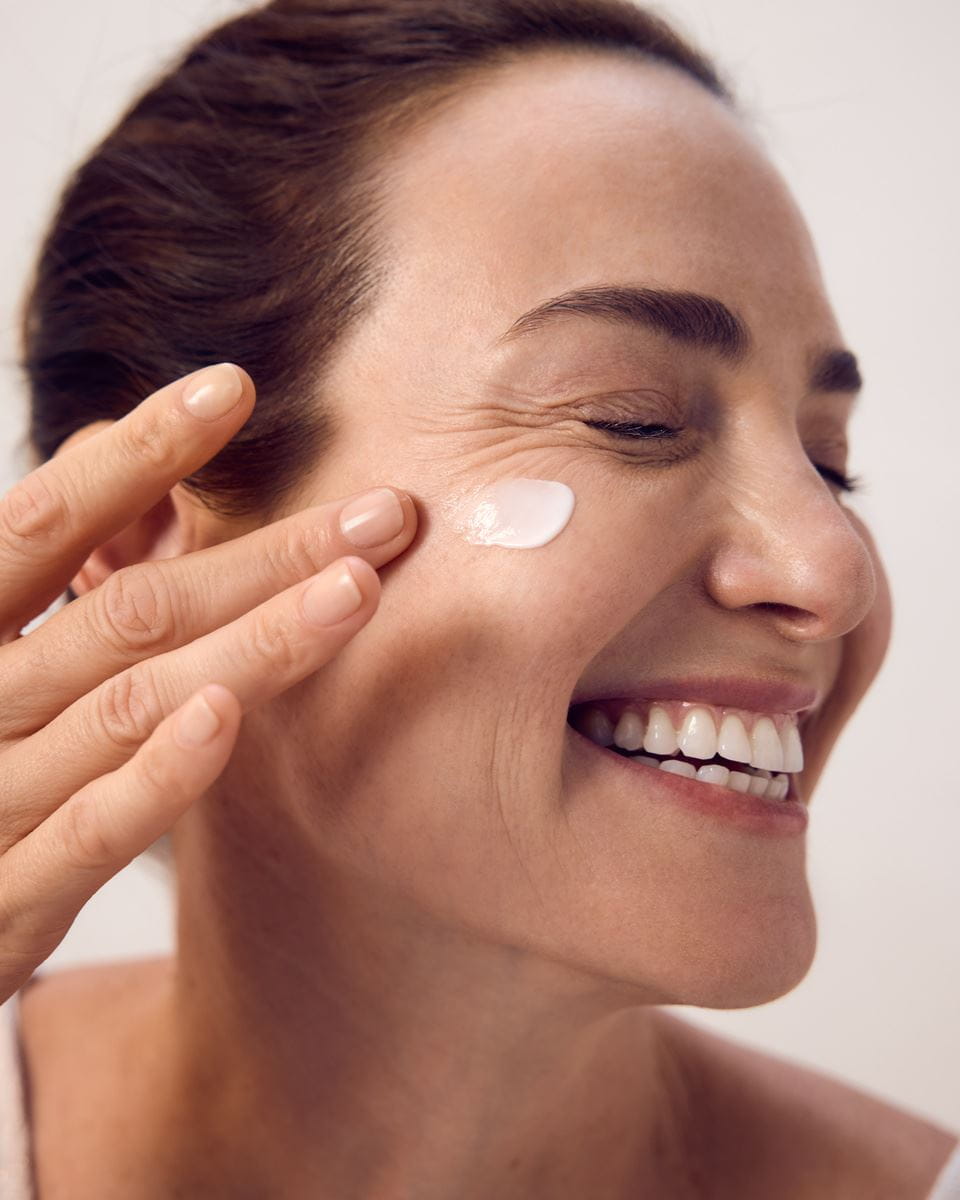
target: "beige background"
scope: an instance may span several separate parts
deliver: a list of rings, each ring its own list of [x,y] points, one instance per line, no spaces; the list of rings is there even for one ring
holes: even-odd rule
[[[861,361],[867,387],[852,432],[852,471],[866,477],[868,492],[852,502],[873,525],[891,577],[895,603],[895,636],[887,664],[839,744],[815,798],[808,834],[810,873],[820,927],[818,957],[806,980],[788,996],[759,1008],[727,1012],[682,1008],[685,1018],[832,1073],[960,1131],[960,871],[960,785],[949,752],[956,743],[958,648],[957,621],[960,406],[950,348],[956,345],[960,173],[958,163],[960,92],[953,54],[960,38],[960,7],[950,0],[819,0],[773,5],[767,0],[678,0],[658,7],[729,69],[743,101],[755,111],[772,152],[807,213],[842,329]],[[65,173],[110,126],[140,81],[189,37],[247,5],[202,0],[49,0],[29,6],[4,0],[0,44],[0,120],[4,132],[0,290],[0,490],[26,469],[16,447],[24,428],[24,401],[13,338],[14,313],[27,266]],[[122,871],[88,904],[47,966],[166,952],[172,947],[172,903],[161,865],[141,858]]]

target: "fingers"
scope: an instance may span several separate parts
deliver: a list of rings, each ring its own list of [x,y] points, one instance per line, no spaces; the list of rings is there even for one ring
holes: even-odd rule
[[[184,646],[130,667],[79,699],[44,728],[5,751],[2,759],[4,790],[4,824],[0,837],[9,845],[37,827],[67,796],[128,760],[162,720],[209,679],[220,681],[236,696],[244,712],[286,690],[329,662],[370,618],[379,603],[380,580],[373,566],[355,555],[336,560],[317,575],[278,594],[232,622]]]
[[[390,487],[375,489],[377,500],[393,498],[398,504],[397,517],[357,523],[357,510],[369,492],[313,507],[227,542],[174,558],[132,565],[115,572],[100,585],[57,612],[27,636],[0,649],[0,672],[4,702],[0,709],[0,740],[22,737],[40,730],[79,698],[133,664],[191,643],[217,628],[223,627],[278,593],[316,573],[338,557],[352,553],[379,567],[408,547],[417,526],[416,506],[407,494]],[[342,527],[366,544],[358,548]],[[380,535],[387,540],[370,545]]]
[[[91,551],[159,502],[179,480],[192,474],[216,454],[248,418],[254,402],[254,386],[248,374],[232,364],[217,364],[164,387],[141,402],[133,411],[89,438],[78,440],[15,484],[0,500],[0,642],[11,642],[30,620],[41,613],[63,592]],[[213,414],[216,398],[230,406],[219,418]],[[185,401],[196,392],[198,401],[193,411]]]
[[[0,999],[12,995],[62,940],[83,904],[107,881],[166,832],[223,771],[235,743],[241,716],[240,702],[221,684],[208,684],[160,724],[126,764],[84,786],[0,858]]]

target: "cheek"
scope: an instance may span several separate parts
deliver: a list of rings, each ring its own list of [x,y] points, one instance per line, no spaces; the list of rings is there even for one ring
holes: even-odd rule
[[[876,581],[876,595],[873,606],[862,622],[844,638],[844,671],[848,678],[848,686],[858,702],[878,673],[888,650],[892,632],[892,599],[888,577],[870,530],[858,515],[848,509],[848,517],[868,549]]]
[[[500,654],[529,663],[531,654],[548,657],[561,671],[565,662],[578,673],[584,659],[603,646],[660,587],[657,570],[645,566],[657,554],[653,528],[644,536],[633,524],[624,529],[622,507],[596,489],[583,491],[579,500],[568,483],[548,479],[513,477],[451,495],[442,504],[447,532],[453,534],[462,568],[458,575],[462,589],[473,589],[472,602],[478,621],[494,639],[501,638]]]

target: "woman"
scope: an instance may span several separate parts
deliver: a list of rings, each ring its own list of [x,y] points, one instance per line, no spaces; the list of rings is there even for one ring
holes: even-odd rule
[[[846,424],[858,385],[800,213],[712,65],[659,20],[618,0],[271,4],[210,32],[146,92],[71,179],[42,250],[24,314],[24,353],[38,466],[0,505],[4,820],[0,880],[3,995],[16,1000],[39,1197],[415,1197],[419,1200],[928,1196],[958,1136],[818,1073],[728,1042],[673,1017],[666,1006],[746,1007],[784,996],[810,969],[817,932],[805,871],[806,809],[835,740],[879,669],[890,635],[890,594],[869,532],[846,506]],[[169,829],[173,836],[179,937],[175,957],[35,975],[89,895]],[[72,602],[23,638],[17,633],[69,584]]]

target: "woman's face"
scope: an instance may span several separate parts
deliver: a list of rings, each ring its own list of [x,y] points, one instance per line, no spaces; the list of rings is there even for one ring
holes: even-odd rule
[[[801,725],[806,763],[797,786],[807,800],[839,731],[879,668],[889,636],[890,608],[883,572],[866,529],[814,463],[843,472],[852,393],[811,385],[811,364],[821,351],[844,346],[804,223],[781,179],[737,119],[700,86],[670,68],[614,55],[547,50],[503,66],[397,145],[383,166],[383,285],[373,309],[344,342],[323,391],[342,428],[294,509],[385,482],[410,490],[421,522],[413,547],[382,570],[382,603],[370,623],[331,665],[246,719],[240,738],[283,746],[283,753],[237,756],[245,793],[259,762],[259,788],[294,822],[320,862],[335,863],[430,921],[634,986],[648,1000],[730,1007],[771,1000],[799,983],[814,956],[816,926],[805,874],[805,835],[766,836],[664,800],[650,776],[587,750],[567,719],[574,698],[675,696],[704,700],[696,679],[802,685],[816,692],[816,711]],[[516,319],[549,298],[581,288],[661,288],[718,297],[749,327],[749,347],[741,359],[623,317],[566,311],[506,340]],[[573,490],[576,508],[562,533],[536,549],[472,544],[452,518],[475,488],[517,476],[563,482]],[[587,426],[590,419],[663,425],[681,431],[674,439],[632,439]]]

